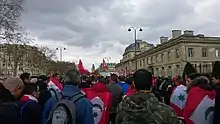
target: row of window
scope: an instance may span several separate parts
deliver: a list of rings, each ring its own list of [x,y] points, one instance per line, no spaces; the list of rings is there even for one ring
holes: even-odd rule
[[[138,65],[140,67],[145,66],[147,64],[151,64],[160,62],[164,62],[165,58],[165,56],[162,52],[162,54],[154,56],[155,57],[150,57],[147,59],[145,59],[139,60]],[[188,57],[194,57],[195,55],[195,53],[194,48],[188,48]],[[208,57],[208,48],[203,48],[201,49],[202,57]],[[179,49],[176,49],[175,52],[175,57],[176,59],[180,57],[180,54]],[[171,57],[171,53],[169,50],[167,53],[167,57],[166,55],[167,59],[165,60],[170,61]],[[216,57],[220,57],[220,49],[215,49],[215,51]]]

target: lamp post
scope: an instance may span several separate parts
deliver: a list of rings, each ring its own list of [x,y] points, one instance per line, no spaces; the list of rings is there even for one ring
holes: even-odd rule
[[[63,53],[64,50],[65,52],[66,48],[59,47],[59,49],[57,46],[56,50],[59,50],[60,54],[60,61],[62,61]]]
[[[141,31],[140,32],[144,30],[140,27],[130,27],[128,30],[129,32],[133,30],[134,31],[134,35],[135,49],[134,53],[135,51],[135,57],[134,55],[135,61],[135,70],[137,70],[137,57],[136,59],[137,51],[137,31]]]
[[[103,59],[107,60],[107,63],[109,63],[109,59],[110,61],[111,57],[106,57]]]

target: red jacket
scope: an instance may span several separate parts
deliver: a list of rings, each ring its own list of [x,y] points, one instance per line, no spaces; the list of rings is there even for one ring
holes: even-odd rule
[[[94,124],[108,124],[109,120],[109,115],[111,104],[112,99],[112,95],[109,91],[108,93],[107,87],[106,85],[98,82],[91,88],[83,89],[83,90],[86,94],[87,99],[89,99],[93,104],[93,111],[95,115],[96,113],[96,117],[94,117]],[[97,101],[98,100],[100,101]]]
[[[213,90],[206,90],[201,88],[197,86],[193,86],[188,93],[188,97],[187,98],[185,107],[183,113],[186,124],[209,124],[211,120],[212,120],[210,116],[213,111],[212,109],[214,109],[214,105],[215,101],[214,102],[215,96],[215,91]]]

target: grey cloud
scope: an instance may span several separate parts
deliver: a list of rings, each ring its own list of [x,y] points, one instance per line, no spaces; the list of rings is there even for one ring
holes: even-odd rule
[[[170,36],[172,29],[185,29],[189,28],[202,33],[217,35],[216,32],[220,32],[219,25],[219,16],[216,16],[216,12],[220,12],[220,2],[212,0],[213,4],[207,4],[205,10],[198,10],[198,8],[204,2],[196,0],[123,0],[27,0],[25,6],[26,8],[22,18],[23,24],[40,40],[45,40],[56,41],[68,46],[73,46],[82,48],[85,52],[89,52],[85,49],[98,48],[97,52],[92,52],[93,55],[108,54],[114,51],[114,53],[120,55],[123,51],[123,47],[133,42],[133,35],[131,32],[127,32],[127,28],[131,26],[139,26],[143,27],[144,31],[138,33],[138,37],[152,43],[158,42],[161,35]]]

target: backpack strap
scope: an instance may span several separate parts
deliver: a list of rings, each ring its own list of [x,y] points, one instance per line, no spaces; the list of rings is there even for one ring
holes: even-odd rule
[[[26,102],[20,107],[20,118],[21,124],[22,124],[23,110],[31,103],[36,103],[36,101],[32,100],[30,100]]]
[[[60,101],[62,99],[62,95],[61,92],[59,92],[52,88],[50,88],[49,91],[50,91],[55,94],[53,95],[56,97],[57,101]]]
[[[77,93],[72,96],[62,96],[62,99],[68,98],[66,99],[73,101],[73,103],[74,103],[81,99],[81,98],[85,98],[85,94],[84,96],[80,91],[79,93]]]
[[[85,94],[84,96],[80,91],[80,93],[76,93],[73,97],[72,95],[71,101],[73,101],[75,103],[82,98],[85,98]]]

